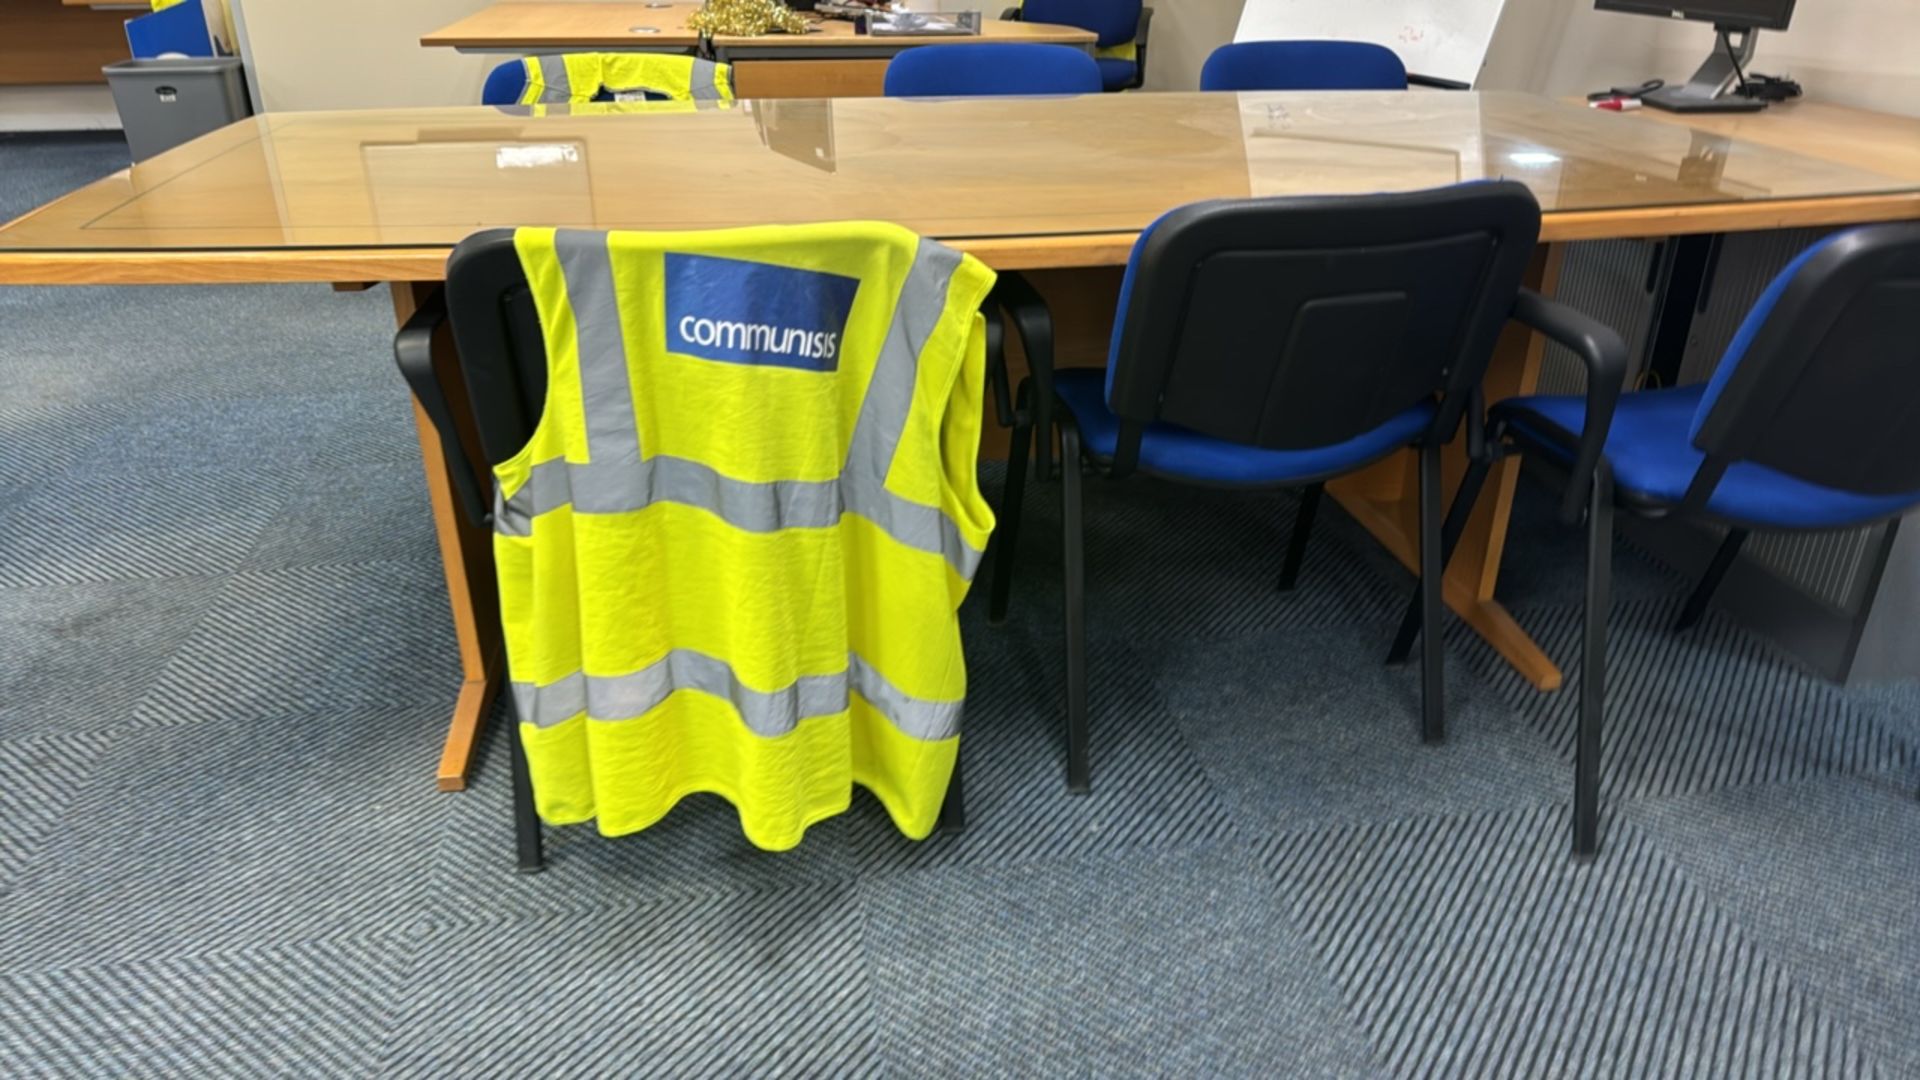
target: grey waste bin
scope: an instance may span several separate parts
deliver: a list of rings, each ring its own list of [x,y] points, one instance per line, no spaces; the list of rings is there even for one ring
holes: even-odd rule
[[[138,59],[109,64],[102,69],[108,81],[134,162],[144,160],[251,114],[242,79],[242,61],[238,58],[198,58],[194,59]]]

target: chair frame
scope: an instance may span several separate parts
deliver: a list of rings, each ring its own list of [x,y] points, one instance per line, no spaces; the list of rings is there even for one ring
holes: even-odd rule
[[[1113,460],[1104,466],[1085,454],[1076,420],[1053,391],[1053,331],[1045,302],[1031,284],[1015,273],[1003,273],[989,302],[997,305],[1019,335],[1031,373],[1011,395],[997,336],[990,339],[989,370],[1001,423],[1012,428],[1006,484],[995,537],[988,621],[1003,624],[1008,608],[1030,456],[1044,481],[1051,470],[1051,443],[1057,433],[1062,451],[1063,619],[1066,638],[1065,681],[1068,791],[1080,795],[1091,790],[1085,619],[1084,472],[1115,482],[1138,471],[1139,427],[1124,422]],[[1421,737],[1427,743],[1444,740],[1443,640],[1439,628],[1444,572],[1473,504],[1459,498],[1443,523],[1442,447],[1456,427],[1464,426],[1470,467],[1461,491],[1477,491],[1494,461],[1486,437],[1478,376],[1465,389],[1447,438],[1424,437],[1416,443],[1419,460],[1420,572],[1408,618],[1423,641]],[[1577,350],[1625,367],[1626,346],[1615,331],[1567,306],[1521,287],[1506,317]],[[1278,579],[1281,591],[1295,587],[1326,481],[1402,451],[1398,445],[1374,457],[1320,475],[1295,478],[1284,484],[1255,484],[1235,489],[1300,491],[1300,501]],[[1189,486],[1206,486],[1184,478],[1172,478]]]
[[[1618,490],[1604,450],[1627,377],[1627,352],[1615,333],[1612,341],[1560,339],[1583,361],[1588,379],[1583,427],[1577,438],[1556,440],[1510,423],[1495,405],[1487,461],[1475,463],[1449,516],[1462,522],[1469,516],[1492,462],[1526,449],[1573,451],[1559,515],[1566,524],[1586,523],[1586,565],[1571,856],[1580,863],[1593,860],[1599,851],[1600,782],[1614,513],[1621,509],[1645,519],[1687,518],[1722,525],[1728,530],[1671,628],[1676,634],[1696,625],[1752,531],[1823,532],[1840,526],[1797,527],[1743,520],[1710,511],[1709,500],[1731,464],[1747,458],[1740,447],[1754,444],[1755,428],[1743,426],[1746,408],[1765,409],[1786,392],[1781,373],[1763,371],[1737,385],[1730,384],[1693,441],[1706,455],[1679,502],[1652,500]],[[1799,270],[1768,318],[1769,324],[1784,307],[1783,327],[1764,347],[1786,355],[1810,354],[1836,312],[1820,302],[1819,290],[1864,278],[1873,251],[1855,261],[1851,252],[1835,252],[1830,258],[1839,265]],[[1920,241],[1920,226],[1874,226],[1852,232],[1870,234],[1861,246]],[[1416,601],[1410,607],[1392,658],[1404,659]],[[1899,519],[1909,508],[1847,524],[1856,527]],[[1821,312],[1814,318],[1796,318],[1801,309]]]
[[[442,373],[434,364],[435,339],[450,328],[457,351],[459,373],[477,437],[482,462],[488,466],[513,456],[531,437],[543,409],[546,390],[546,353],[527,282],[513,243],[513,229],[491,229],[473,234],[457,245],[449,259],[445,287],[434,291],[398,331],[394,346],[396,364],[438,435],[460,509],[474,526],[491,532],[493,521],[491,477],[468,455]],[[502,695],[507,715],[517,869],[526,874],[544,869],[542,826],[534,802],[528,763],[518,730],[518,714],[510,692]],[[958,757],[939,819],[941,830],[964,831],[965,817],[961,761]],[[999,326],[989,320],[989,348],[998,353]]]

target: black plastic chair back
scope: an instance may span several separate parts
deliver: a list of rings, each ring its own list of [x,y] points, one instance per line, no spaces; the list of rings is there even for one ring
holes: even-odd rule
[[[1427,398],[1442,402],[1427,439],[1445,440],[1456,430],[1471,390],[1478,385],[1513,305],[1538,237],[1541,210],[1526,186],[1504,180],[1403,194],[1204,202],[1176,209],[1157,221],[1133,257],[1113,354],[1109,403],[1123,424],[1115,467],[1131,469],[1144,425],[1164,421],[1242,445],[1299,450],[1338,443],[1365,433]]]
[[[535,304],[514,244],[512,230],[494,229],[473,234],[456,246],[448,261],[446,288],[448,311],[480,443],[489,467],[515,455],[532,435],[544,407],[547,376],[545,344]]]
[[[1816,484],[1861,494],[1890,495],[1920,491],[1920,223],[1864,227],[1834,235],[1807,254],[1769,307],[1765,296],[1750,319],[1759,319],[1743,351],[1728,356],[1714,379],[1695,425],[1694,444],[1715,464],[1748,460]],[[1743,327],[1732,349],[1737,350],[1750,327]]]

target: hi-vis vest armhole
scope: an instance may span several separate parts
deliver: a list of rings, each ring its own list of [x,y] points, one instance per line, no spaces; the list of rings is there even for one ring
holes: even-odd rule
[[[585,104],[591,102],[604,90],[618,96],[633,91],[674,101],[690,101],[700,104],[726,103],[733,100],[729,66],[701,58],[647,53],[606,54],[598,53],[532,55],[522,60],[525,82],[519,105]]]

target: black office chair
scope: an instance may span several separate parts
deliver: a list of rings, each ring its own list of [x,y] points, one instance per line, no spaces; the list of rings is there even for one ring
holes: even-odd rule
[[[1894,518],[1920,505],[1920,267],[1920,224],[1871,226],[1834,234],[1805,252],[1778,275],[1744,320],[1709,383],[1621,395],[1627,357],[1604,350],[1582,351],[1589,370],[1587,394],[1510,398],[1492,407],[1492,454],[1472,467],[1449,518],[1465,521],[1489,465],[1508,442],[1569,467],[1560,515],[1570,523],[1587,520],[1587,582],[1576,765],[1573,853],[1582,860],[1597,854],[1600,771],[1613,510],[1616,506],[1646,518],[1696,518],[1726,526],[1727,536],[1678,616],[1676,632],[1697,622],[1752,529],[1807,531],[1851,527]]]
[[[547,359],[537,311],[509,229],[491,229],[471,235],[456,246],[448,261],[446,284],[404,324],[395,339],[395,361],[438,433],[461,510],[475,525],[492,530],[492,466],[513,456],[531,437],[546,402]],[[506,735],[511,765],[518,868],[524,872],[539,871],[544,864],[540,821],[535,808],[528,767],[510,696],[505,701],[512,725]],[[455,414],[457,389],[451,398],[444,380],[456,374],[435,370],[432,340],[449,323],[458,356],[458,373],[484,468],[469,459]],[[965,827],[960,765],[957,761],[940,820],[941,828],[957,830]],[[989,346],[998,354],[998,326],[989,334]]]
[[[1029,447],[1036,426],[1044,448],[1057,415],[1063,460],[1068,786],[1077,792],[1089,789],[1081,467],[1114,481],[1138,472],[1202,486],[1304,490],[1281,576],[1282,589],[1295,582],[1323,482],[1411,446],[1420,450],[1421,590],[1426,599],[1421,731],[1429,742],[1443,737],[1442,654],[1437,628],[1442,567],[1440,448],[1466,423],[1470,454],[1484,453],[1478,388],[1503,324],[1514,317],[1573,345],[1614,334],[1578,314],[1519,288],[1538,235],[1540,211],[1530,191],[1518,183],[1493,181],[1406,194],[1207,202],[1175,209],[1143,231],[1127,264],[1107,371],[1051,371],[1050,348],[1027,348],[1034,375],[1018,391],[1005,499],[996,536],[990,619],[1005,618]],[[1044,330],[1038,310],[1022,304],[1016,330]]]

